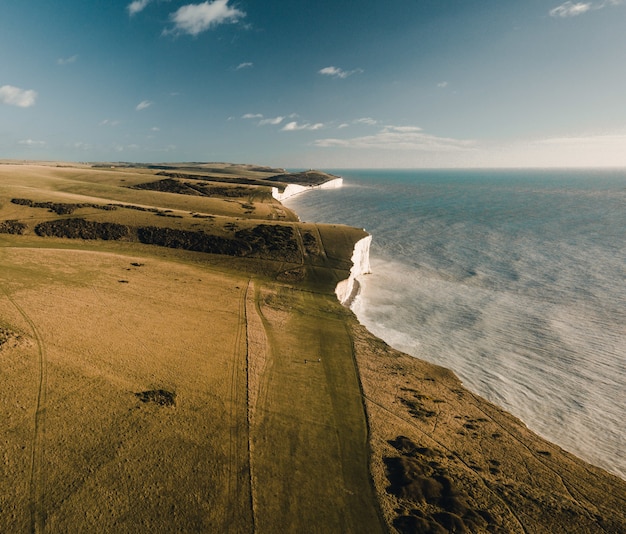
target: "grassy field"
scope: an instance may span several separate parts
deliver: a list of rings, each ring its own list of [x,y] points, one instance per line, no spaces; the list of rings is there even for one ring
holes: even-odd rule
[[[180,532],[371,531],[380,520],[368,469],[367,424],[342,310],[333,299],[332,288],[350,266],[344,259],[317,259],[309,277],[303,251],[258,248],[239,258],[139,243],[125,238],[119,241],[36,236],[35,227],[44,222],[81,218],[92,222],[113,222],[131,227],[152,225],[225,236],[265,221],[288,221],[296,218],[271,198],[266,187],[253,187],[244,202],[254,202],[254,217],[230,198],[209,198],[127,188],[156,178],[147,171],[0,165],[0,221],[19,221],[27,225],[22,234],[0,234],[0,327],[6,338],[1,350],[2,373],[0,441],[5,452],[0,471],[0,531],[7,532]],[[62,216],[47,208],[11,203],[14,198],[61,204],[124,203],[170,211],[181,218],[159,216],[154,212],[120,208],[109,212],[86,205]],[[330,226],[322,231],[351,246],[363,232]],[[211,214],[212,218],[192,217],[196,213]]]
[[[626,482],[583,462],[529,432],[522,423],[465,389],[451,372],[398,353],[368,333],[334,297],[335,284],[348,276],[353,245],[366,235],[362,230],[341,226],[303,223],[271,197],[271,188],[289,181],[283,170],[225,164],[140,166],[25,164],[14,162],[0,165],[0,532],[261,532],[327,533],[428,532],[623,532],[626,527]],[[315,183],[319,174],[293,176],[294,181]]]

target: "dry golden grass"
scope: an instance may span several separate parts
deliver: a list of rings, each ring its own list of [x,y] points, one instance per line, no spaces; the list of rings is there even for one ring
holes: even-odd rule
[[[5,387],[0,394],[0,408],[5,417],[0,436],[7,449],[0,471],[0,531],[181,532],[382,531],[368,471],[367,426],[344,319],[347,312],[334,301],[332,289],[350,264],[345,259],[319,260],[316,268],[275,258],[235,258],[160,248],[128,242],[102,242],[36,237],[32,227],[42,220],[67,218],[42,209],[12,204],[10,198],[21,197],[40,202],[104,202],[127,194],[117,173],[102,170],[1,166],[0,220],[17,219],[29,225],[24,235],[0,234],[0,326],[13,337],[0,351]],[[155,214],[122,210],[107,213],[82,207],[73,216],[132,224],[199,225],[207,231],[229,233],[223,226],[236,221],[238,229],[255,226],[244,218],[184,219],[154,218]],[[142,205],[175,210],[179,195],[131,190]],[[330,242],[334,236],[347,246],[346,253],[364,232],[342,227],[322,229]],[[211,199],[202,199],[205,213],[212,208]]]
[[[251,516],[243,517],[249,497],[249,477],[244,476],[247,459],[244,302],[247,280],[240,276],[209,272],[205,269],[156,260],[90,252],[31,249],[3,249],[2,270],[12,276],[3,279],[2,317],[14,316],[12,323],[31,342],[3,354],[3,378],[10,384],[20,385],[18,399],[4,398],[4,407],[14,402],[22,409],[9,418],[2,436],[11,443],[13,451],[6,464],[8,479],[22,482],[22,491],[5,495],[2,509],[14,510],[0,530],[25,531],[33,524],[54,532],[70,531],[79,519],[82,530],[103,532],[171,529],[178,524],[185,530],[222,530],[236,513],[242,526],[251,525]],[[176,393],[176,406],[170,407],[142,403],[135,394],[160,389]],[[243,437],[230,435],[235,428]]]

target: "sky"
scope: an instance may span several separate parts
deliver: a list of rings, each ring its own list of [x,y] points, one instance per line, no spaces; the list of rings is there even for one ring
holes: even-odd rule
[[[175,0],[2,0],[0,7],[0,159],[151,162],[221,161],[295,168],[327,168],[589,167],[626,165],[626,0],[474,0],[264,0],[179,1]]]

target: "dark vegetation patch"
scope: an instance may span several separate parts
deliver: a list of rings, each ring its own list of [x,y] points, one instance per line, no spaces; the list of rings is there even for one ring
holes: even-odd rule
[[[0,223],[0,233],[6,234],[23,235],[27,227],[27,225],[23,223],[16,220],[6,220],[1,222]]]
[[[93,240],[137,240],[142,243],[176,249],[238,257],[251,257],[296,263],[300,262],[300,250],[294,229],[290,226],[260,224],[252,228],[237,230],[234,222],[230,228],[235,234],[231,237],[209,234],[201,230],[196,231],[154,226],[134,227],[108,222],[96,222],[78,218],[69,218],[42,222],[35,226],[35,232],[38,236]]]
[[[459,532],[471,532],[489,530],[498,527],[490,514],[480,510],[474,510],[468,503],[469,497],[457,487],[453,479],[442,466],[443,456],[439,451],[424,447],[419,447],[407,437],[399,436],[394,440],[389,442],[397,451],[399,455],[384,458],[389,484],[387,491],[398,498],[402,506],[393,522],[394,527],[403,534]]]
[[[185,182],[178,179],[170,178],[136,185],[132,189],[148,190],[196,196],[216,197],[237,198],[249,196],[253,192],[249,187],[241,186],[218,186],[209,184],[194,182]]]
[[[235,237],[249,244],[252,247],[251,256],[271,259],[277,257],[285,261],[294,262],[300,262],[300,253],[294,230],[291,226],[271,225],[261,224],[252,228],[240,230],[235,233]]]
[[[137,235],[140,242],[147,244],[156,245],[171,248],[188,250],[192,251],[216,254],[222,254],[234,256],[243,256],[251,252],[251,245],[243,241],[208,234],[202,231],[191,231],[168,228],[150,226],[137,228]]]
[[[162,212],[164,211],[157,208],[150,208],[146,207],[127,204],[108,204],[111,206],[116,207],[138,211],[155,213],[157,214]]]
[[[161,211],[156,213],[157,216],[173,218],[177,218],[181,219],[184,217],[181,215],[179,215],[171,213]]]
[[[127,226],[115,223],[89,221],[79,218],[73,218],[54,221],[48,221],[38,224],[35,228],[35,233],[40,236],[45,237],[58,237],[74,239],[85,239],[92,240],[96,239],[107,240],[119,240],[131,237],[131,229]]]
[[[22,336],[4,327],[0,326],[0,352],[4,347],[11,348],[17,346],[22,339]]]
[[[175,193],[197,196],[201,196],[201,194],[185,185],[184,183],[174,179],[166,179],[158,181],[139,184],[129,187],[133,189]]]
[[[319,243],[317,239],[313,233],[305,230],[302,234],[302,239],[304,248],[306,253],[310,255],[321,255],[321,248]]]
[[[15,198],[10,201],[15,204],[36,208],[44,208],[59,215],[71,215],[76,209],[83,208],[91,208],[109,211],[117,209],[113,204],[102,205],[90,203],[65,203],[43,202],[35,202],[29,199]]]
[[[135,395],[141,402],[146,403],[152,403],[156,404],[160,406],[175,406],[176,402],[176,393],[161,389],[157,389],[155,390],[151,390],[135,393]]]
[[[267,187],[273,185],[268,182],[269,178],[247,178],[234,176],[232,177],[226,177],[210,176],[194,174],[189,174],[177,172],[166,172],[165,171],[157,173],[157,176],[167,176],[171,178],[187,179],[202,180],[217,183],[226,183],[253,186],[263,186]]]
[[[312,170],[303,172],[281,174],[270,177],[266,179],[267,181],[278,182],[308,186],[313,186],[320,185],[334,179],[339,178],[336,176]]]
[[[429,397],[425,396],[413,391],[410,398],[405,397],[401,397],[400,401],[409,409],[409,413],[414,417],[423,420],[435,416],[437,412],[427,407],[424,401],[430,401]]]

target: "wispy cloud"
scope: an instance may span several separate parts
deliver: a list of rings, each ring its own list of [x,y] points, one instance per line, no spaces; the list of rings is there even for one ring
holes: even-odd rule
[[[579,136],[561,137],[549,138],[535,141],[535,144],[542,145],[556,146],[578,148],[592,149],[605,148],[610,146],[621,149],[623,154],[624,147],[626,147],[626,134],[608,134],[604,135],[595,135]]]
[[[439,82],[437,85],[438,88],[446,88],[448,86],[448,82],[446,81],[441,81],[443,82]]]
[[[144,110],[145,109],[149,107],[153,104],[152,102],[147,100],[143,100],[137,105],[135,109],[138,111]]]
[[[66,58],[61,58],[57,59],[57,64],[62,66],[74,63],[76,62],[79,56],[78,55],[74,55]]]
[[[280,116],[276,116],[278,117],[264,119],[259,122],[260,127],[261,126],[266,125],[277,125],[281,123],[284,119],[284,117]]]
[[[104,119],[98,124],[101,126],[108,126],[113,127],[117,126],[120,122],[121,121],[117,120]]]
[[[554,8],[549,12],[550,16],[555,17],[563,17],[561,18],[577,16],[589,11],[592,7],[592,3],[582,3],[584,2],[575,3],[568,1],[559,6]]]
[[[349,124],[347,123],[342,123],[336,128],[341,129],[343,129],[349,127]]]
[[[18,141],[19,144],[31,147],[43,146],[46,145],[46,141],[41,141],[29,139],[25,139],[27,140],[22,140]]]
[[[235,70],[239,70],[253,67],[253,63],[251,62],[242,62],[244,63],[240,63],[235,69]]]
[[[368,117],[363,117],[365,118],[360,118],[355,120],[354,123],[357,124],[375,125],[378,124],[378,121],[372,118]]]
[[[320,74],[336,78],[344,79],[354,74],[365,72],[360,68],[348,71],[342,69],[334,66],[329,66],[321,69],[317,72]]]
[[[10,85],[0,86],[0,102],[9,105],[25,108],[27,108],[35,105],[38,94],[33,90],[26,90]]]
[[[147,7],[147,5],[153,0],[134,0],[134,1],[130,3],[127,7],[130,16],[134,15],[138,13]]]
[[[602,9],[606,7],[615,6],[623,4],[625,0],[604,0],[600,2],[577,2],[567,1],[549,11],[549,15],[553,17],[565,18],[578,16],[591,11]]]
[[[314,142],[315,146],[327,148],[333,147],[359,149],[407,150],[412,150],[428,152],[455,151],[467,150],[475,146],[475,142],[470,140],[461,140],[436,136],[424,133],[418,126],[387,126],[374,135],[343,139],[335,138],[319,139]]]
[[[312,124],[310,123],[298,124],[297,121],[293,121],[286,124],[280,131],[294,131],[309,130],[313,130],[311,131],[322,129],[325,125],[322,123],[316,123]]]
[[[382,131],[389,132],[412,133],[422,131],[422,128],[415,126],[393,126],[389,125],[391,126],[386,126],[384,130]]]
[[[163,34],[187,34],[195,36],[215,26],[225,23],[235,23],[247,15],[243,12],[236,8],[229,6],[229,0],[215,0],[212,2],[207,1],[199,4],[189,4],[181,7],[169,16],[174,25],[172,29],[164,30]]]
[[[249,120],[250,119],[262,119],[264,115],[260,114],[256,114],[248,113],[246,114],[245,114],[240,118]]]

